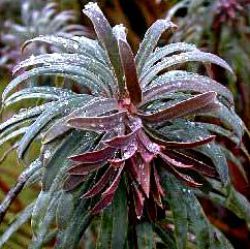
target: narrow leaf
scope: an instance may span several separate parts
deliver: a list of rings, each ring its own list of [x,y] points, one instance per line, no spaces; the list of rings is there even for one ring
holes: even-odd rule
[[[182,201],[184,197],[184,194],[182,189],[180,185],[176,184],[175,180],[173,180],[173,175],[172,177],[169,173],[165,172],[163,178],[162,183],[167,193],[168,194],[164,197],[170,206],[170,208],[173,214],[173,221],[175,226],[174,233],[177,246],[178,249],[185,249],[186,247],[187,240],[188,226],[188,218],[187,209],[185,203]]]
[[[93,163],[102,162],[106,160],[111,158],[114,154],[116,150],[115,148],[107,147],[103,148],[103,149],[91,152],[87,152],[82,154],[71,156],[68,158],[74,161],[76,161],[88,163]]]
[[[190,114],[194,114],[201,109],[206,107],[210,104],[216,104],[216,93],[214,92],[208,92],[206,93],[197,95],[193,97],[186,100],[180,102],[165,109],[165,110],[157,112],[157,113],[147,115],[139,113],[138,115],[145,120],[151,122],[158,122],[170,120],[175,118],[179,118]],[[204,108],[203,112],[205,112]]]
[[[86,5],[85,4],[85,9],[83,10],[84,14],[88,16],[92,22],[99,41],[100,41],[101,45],[105,48],[109,56],[109,58],[115,71],[118,82],[120,93],[122,96],[123,94],[125,89],[123,79],[123,75],[121,63],[119,55],[119,51],[117,42],[113,33],[110,25],[100,9],[96,3],[91,3],[91,2]]]
[[[122,123],[126,113],[121,111],[117,113],[109,115],[110,116],[92,117],[88,117],[82,116],[84,117],[79,116],[74,118],[70,118],[67,122],[69,126],[79,129],[88,130],[99,131],[99,132],[103,131],[112,130],[118,127],[120,123]]]
[[[102,194],[101,200],[93,207],[92,212],[93,214],[97,214],[98,213],[105,208],[111,204],[113,200],[114,196],[120,182],[121,177],[121,173],[122,173],[124,167],[124,163],[121,163],[121,164],[116,172],[116,175],[112,183],[111,184]]]
[[[125,78],[126,82],[126,86],[132,103],[136,105],[140,103],[142,100],[142,92],[139,83],[135,64],[133,52],[126,39],[126,35],[117,35],[117,37],[119,49],[120,56],[123,68]],[[120,34],[120,31],[116,33]]]
[[[224,68],[230,72],[233,73],[233,72],[230,66],[223,60],[219,57],[215,55],[208,53],[202,52],[198,50],[194,52],[190,52],[182,53],[178,55],[174,55],[168,58],[166,58],[156,64],[149,69],[144,71],[140,78],[140,83],[141,81],[142,86],[146,86],[149,83],[162,71],[174,66],[188,62],[194,62],[211,63],[215,64]]]
[[[136,230],[137,242],[138,249],[150,249],[154,248],[154,239],[152,226],[150,223],[146,222],[142,222],[136,226]]]
[[[114,168],[113,167],[109,167],[104,173],[99,180],[95,183],[93,187],[88,190],[82,197],[85,198],[90,198],[100,193],[105,187],[108,183],[113,181],[116,173]]]
[[[162,19],[163,20],[158,20],[154,23],[152,25],[147,31],[142,42],[141,43],[138,51],[136,56],[136,60],[137,70],[140,76],[142,69],[148,58],[150,56],[154,49],[157,44],[160,37],[164,32],[169,30],[173,31],[177,27],[173,23]]]

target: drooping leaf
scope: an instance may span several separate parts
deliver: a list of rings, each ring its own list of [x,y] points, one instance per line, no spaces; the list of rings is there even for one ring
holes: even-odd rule
[[[26,88],[17,92],[13,94],[5,100],[4,104],[6,107],[19,101],[22,101],[26,99],[38,98],[43,99],[49,101],[55,101],[63,97],[64,98],[70,97],[75,94],[69,90],[56,88],[52,87],[33,87],[31,88]]]
[[[175,53],[187,52],[192,51],[198,50],[196,46],[192,44],[190,44],[183,42],[178,42],[170,44],[169,44],[162,47],[157,47],[155,51],[150,55],[143,68],[143,70],[147,70],[149,68],[157,62],[161,60],[165,57],[169,56]]]
[[[85,132],[73,131],[68,137],[63,140],[50,156],[50,160],[46,166],[46,170],[43,176],[43,189],[48,191],[54,183],[55,187],[57,184],[62,185],[62,181],[70,164],[67,158],[71,155],[78,150],[85,151],[90,148],[91,145],[95,142],[96,136],[92,134],[86,133]],[[58,181],[56,181],[56,177],[58,177]]]
[[[160,37],[165,31],[172,30],[176,29],[176,26],[171,22],[161,19],[163,20],[158,20],[154,23],[152,25],[148,30],[145,35],[143,40],[140,45],[139,49],[136,55],[136,62],[138,74],[140,75],[143,67],[147,60],[149,56],[150,56],[154,49],[157,44]]]
[[[34,108],[24,110],[20,113],[15,115],[7,120],[5,122],[1,123],[0,127],[1,135],[3,131],[9,127],[19,123],[25,120],[32,119],[32,118],[37,116],[43,112],[45,110],[52,104],[50,103],[46,103],[41,105],[33,107]]]
[[[223,60],[217,56],[212,54],[198,51],[194,51],[196,52],[189,52],[183,53],[166,58],[159,62],[158,63],[147,70],[144,71],[140,78],[140,83],[141,81],[142,86],[145,86],[153,80],[157,75],[159,73],[163,70],[165,70],[176,65],[188,62],[193,62],[212,63],[218,65],[222,67],[231,72],[232,72],[232,70],[230,66]]]
[[[174,70],[163,74],[158,77],[148,86],[146,88],[144,92],[144,102],[158,98],[162,95],[164,96],[164,93],[168,93],[172,91],[190,91],[204,93],[204,92],[213,91],[222,96],[225,97],[230,104],[233,104],[233,97],[230,91],[225,87],[211,78],[194,73],[178,70]]]
[[[99,61],[106,62],[104,57],[103,56],[103,52],[101,48],[95,40],[92,40],[85,37],[72,37],[68,38],[68,37],[45,35],[47,36],[40,36],[32,39],[24,43],[23,48],[23,50],[30,44],[34,42],[41,42],[50,44],[57,47],[59,49],[68,53],[74,53],[79,52],[84,55],[90,57],[92,57]]]

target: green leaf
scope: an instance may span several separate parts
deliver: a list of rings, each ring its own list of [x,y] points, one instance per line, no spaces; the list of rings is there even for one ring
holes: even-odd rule
[[[2,96],[3,100],[8,96],[10,92],[22,83],[32,78],[40,76],[53,76],[51,75],[61,76],[72,80],[81,86],[91,89],[95,93],[104,93],[108,95],[110,89],[106,87],[106,82],[102,78],[86,69],[78,66],[66,65],[57,65],[53,64],[53,66],[47,66],[37,67],[26,71],[18,76],[10,82],[3,92]]]
[[[63,117],[54,123],[44,134],[42,139],[42,143],[45,144],[49,143],[53,141],[59,137],[61,137],[65,134],[71,130],[72,130],[72,128],[67,126],[66,123],[66,122],[68,119],[68,117]]]
[[[197,139],[198,140],[203,137],[211,134],[205,129],[204,129],[194,122],[187,121],[183,120],[176,120],[173,124],[169,126],[165,126],[165,127],[161,129],[163,135],[169,140],[173,140],[177,141],[181,140],[188,141]],[[210,144],[200,146],[194,149],[195,150],[209,157],[212,161],[216,169],[219,174],[222,181],[226,186],[230,181],[227,162],[224,154],[221,150],[219,145],[214,142],[208,143]]]
[[[162,47],[157,47],[155,51],[149,57],[145,63],[143,70],[147,70],[148,69],[152,66],[158,61],[159,61],[165,57],[175,53],[177,52],[177,53],[193,51],[198,50],[196,46],[195,45],[183,42],[178,42],[174,43],[171,43]]]
[[[173,214],[173,220],[175,227],[174,232],[176,243],[178,249],[185,249],[186,247],[187,236],[188,230],[188,218],[187,209],[185,203],[181,201],[184,197],[183,188],[178,184],[176,184],[176,180],[172,178],[174,178],[175,177],[167,173],[165,173],[161,182],[165,189],[167,194],[165,198],[168,203]]]
[[[19,128],[13,131],[7,135],[6,135],[1,139],[0,140],[0,146],[7,142],[8,141],[13,139],[16,138],[16,137],[26,133],[27,132],[29,127],[23,127]]]
[[[184,201],[187,207],[188,214],[190,222],[191,229],[194,231],[196,238],[197,247],[200,249],[206,249],[210,248],[210,238],[209,223],[205,217],[205,215],[202,209],[195,196],[189,191],[191,190],[186,190],[187,193],[185,197],[182,201]]]
[[[116,192],[112,205],[106,208],[102,213],[101,217],[101,221],[96,247],[98,249],[102,249],[111,248],[109,249],[123,248],[125,244],[127,232],[128,222],[127,201],[126,196],[126,192],[123,184],[121,184]]]
[[[102,48],[100,47],[96,41],[89,39],[85,37],[66,37],[51,35],[47,35],[45,36],[40,36],[32,39],[24,43],[23,48],[23,49],[31,43],[36,42],[41,42],[49,44],[54,46],[58,48],[62,51],[64,51],[68,53],[79,53],[103,62],[106,62],[104,57],[103,54]]]
[[[82,55],[76,54],[59,54],[54,53],[50,54],[41,55],[34,57],[34,60],[28,59],[24,61],[20,64],[18,70],[26,68],[24,67],[32,66],[36,65],[36,68],[23,72],[10,82],[3,92],[2,96],[3,102],[12,90],[25,81],[31,78],[36,77],[40,75],[50,75],[65,74],[65,76],[72,75],[74,79],[79,79],[75,76],[81,77],[79,78],[84,80],[80,81],[83,82],[87,77],[88,83],[90,78],[94,82],[98,82],[101,87],[108,93],[110,91],[114,93],[116,88],[116,82],[114,78],[113,74],[110,68],[103,64]]]
[[[43,193],[42,198],[36,204],[32,214],[32,231],[34,232],[35,236],[33,236],[32,241],[29,247],[31,249],[41,249],[47,236],[49,232],[51,224],[52,224],[55,219],[56,212],[55,211],[58,205],[58,198],[60,197],[61,191],[51,193],[49,192],[41,192],[39,193]],[[40,202],[44,201],[44,203]]]
[[[136,224],[136,229],[137,243],[138,249],[151,249],[155,247],[154,242],[153,231],[152,226],[153,225],[148,222],[142,222],[137,225]]]
[[[22,101],[26,99],[39,98],[43,99],[47,101],[57,100],[61,98],[68,98],[75,95],[72,91],[69,90],[52,87],[34,87],[30,88],[26,88],[17,92],[13,94],[4,101],[4,106],[7,107],[12,104],[19,102],[17,101]]]
[[[96,249],[103,249],[110,248],[110,247],[112,236],[113,217],[112,216],[112,206],[109,206],[102,212],[101,219],[98,236],[96,244]]]
[[[59,231],[56,241],[55,249],[66,249],[64,248],[71,249],[75,249],[77,246],[84,232],[87,228],[92,218],[87,211],[87,207],[88,207],[85,202],[85,200],[81,200],[74,209],[74,211],[71,218],[68,222],[66,229]]]
[[[29,128],[19,143],[18,154],[19,158],[23,158],[24,155],[28,148],[31,143],[35,138],[48,123],[51,122],[52,119],[61,114],[61,111],[66,107],[59,107],[59,103],[57,103],[49,109],[42,113],[36,120]]]
[[[43,223],[43,219],[46,213],[49,202],[51,198],[51,194],[47,192],[41,191],[38,196],[36,200],[36,202],[33,209],[31,223],[32,230],[35,236],[36,236],[39,229],[39,226]]]
[[[66,172],[66,168],[68,167],[70,163],[69,162],[68,157],[77,151],[77,149],[82,151],[86,151],[94,142],[95,138],[92,134],[84,132],[74,131],[70,134],[70,135],[66,137],[56,149],[54,153],[52,154],[48,163],[46,166],[46,169],[43,178],[43,189],[47,191],[48,191],[55,182],[56,177],[59,177],[59,172],[61,176],[62,177],[58,180],[61,181],[61,178],[65,177]]]
[[[231,67],[223,60],[217,56],[209,53],[201,52],[197,50],[197,51],[183,53],[169,57],[166,58],[156,64],[147,70],[143,71],[143,73],[140,77],[140,79],[142,86],[146,86],[149,83],[162,71],[174,66],[188,62],[193,62],[212,63],[218,65],[226,69],[232,73],[233,73]]]
[[[215,226],[214,228],[211,224],[211,228],[212,228],[214,232],[213,245],[212,244],[211,249],[234,249],[234,248],[230,243],[227,238],[223,235],[221,231],[219,231]]]
[[[175,25],[171,22],[161,19],[163,20],[158,20],[154,23],[152,25],[147,31],[142,42],[141,41],[140,46],[138,51],[136,55],[136,62],[138,74],[141,75],[142,69],[148,58],[151,54],[156,46],[161,35],[166,31],[172,30],[176,28],[176,25]]]
[[[73,213],[74,209],[73,197],[72,194],[67,192],[67,193],[63,191],[60,197],[59,202],[57,209],[56,215],[58,228],[61,230],[66,228],[69,221]]]
[[[166,248],[177,249],[177,246],[175,238],[173,233],[169,230],[164,229],[160,224],[154,224],[154,230],[161,239],[163,243],[168,247]]]
[[[38,106],[36,106],[30,109],[23,109],[20,113],[16,114],[4,122],[0,124],[1,138],[2,136],[3,131],[16,124],[18,124],[24,121],[29,120],[33,120],[31,119],[37,116],[47,109],[51,104],[52,103],[46,103]]]
[[[116,192],[113,202],[112,206],[113,214],[113,223],[112,240],[112,244],[111,242],[112,249],[121,248],[125,245],[126,237],[127,237],[128,221],[128,214],[127,199],[126,195],[125,184],[121,181],[120,185]]]
[[[40,134],[44,127],[49,123],[55,118],[59,116],[59,118],[62,114],[66,115],[74,108],[88,100],[89,96],[87,95],[80,95],[80,96],[63,99],[62,99],[57,102],[56,102],[54,106],[52,106],[40,115],[36,120],[29,128],[28,130],[23,137],[20,142],[18,150],[18,156],[22,158],[33,140],[37,137],[36,136]]]
[[[64,249],[66,248],[71,249],[75,249],[77,246],[83,234],[89,225],[93,217],[93,216],[90,215],[89,209],[90,201],[87,200],[79,197],[90,187],[91,183],[92,185],[94,175],[92,175],[86,182],[82,184],[79,190],[71,193],[73,197],[72,201],[74,202],[74,207],[70,216],[67,223],[65,223],[65,226],[59,227],[59,231],[57,235],[55,249]]]

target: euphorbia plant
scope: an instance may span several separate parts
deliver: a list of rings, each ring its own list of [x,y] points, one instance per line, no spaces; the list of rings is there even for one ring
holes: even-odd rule
[[[42,145],[40,155],[20,177],[16,185],[1,205],[1,217],[3,217],[11,202],[24,186],[37,181],[42,183],[41,191],[37,199],[17,219],[2,238],[3,244],[14,230],[31,216],[31,223],[34,235],[30,248],[40,248],[50,239],[55,237],[55,248],[76,248],[86,229],[99,222],[99,231],[97,241],[93,241],[97,248],[161,248],[165,245],[171,248],[186,248],[188,242],[199,248],[232,248],[226,238],[208,222],[195,194],[202,194],[236,213],[240,217],[249,221],[249,206],[245,198],[235,191],[230,182],[223,146],[216,141],[216,136],[228,136],[235,144],[239,144],[245,127],[233,110],[233,97],[225,87],[207,76],[189,72],[184,64],[191,62],[204,63],[206,68],[212,63],[224,68],[232,73],[230,66],[217,56],[201,51],[193,45],[182,43],[175,43],[155,48],[162,33],[176,29],[174,24],[165,20],[158,20],[147,31],[135,57],[126,39],[126,30],[121,24],[112,28],[97,5],[89,2],[83,11],[92,21],[98,40],[92,40],[86,37],[74,38],[44,36],[32,39],[26,46],[31,42],[46,42],[65,49],[66,53],[58,53],[39,55],[21,62],[14,70],[16,76],[2,94],[3,106],[7,107],[21,100],[39,98],[45,101],[39,105],[22,111],[0,125],[2,133],[1,138],[5,141],[19,135],[24,134],[19,142],[18,155],[23,160],[28,153],[31,143],[37,139],[41,139]],[[11,92],[20,84],[40,75],[60,76],[74,80],[77,92],[64,88],[44,86],[40,87],[26,87],[14,93]]]

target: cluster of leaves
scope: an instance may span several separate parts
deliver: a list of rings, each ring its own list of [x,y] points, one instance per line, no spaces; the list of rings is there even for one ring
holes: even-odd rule
[[[172,40],[176,42],[182,40],[194,43],[207,50],[219,55],[227,60],[231,65],[237,77],[237,81],[233,80],[232,78],[215,71],[215,75],[218,79],[229,83],[229,86],[237,99],[237,109],[249,129],[250,125],[250,101],[249,103],[250,95],[250,77],[249,79],[250,52],[248,44],[250,37],[249,29],[250,27],[250,18],[249,14],[250,10],[250,0],[214,0],[210,1],[202,0],[184,0],[179,3],[169,10],[167,17],[175,22],[179,27],[178,31],[174,36]],[[183,15],[179,13],[188,13]]]
[[[219,137],[224,137],[236,145],[240,145],[245,126],[235,112],[233,97],[229,90],[207,75],[189,71],[189,63],[199,62],[204,70],[209,68],[210,63],[220,66],[232,73],[230,66],[217,56],[200,51],[196,46],[181,42],[157,47],[158,40],[165,31],[173,31],[177,26],[166,20],[158,20],[148,29],[135,57],[126,38],[126,30],[121,24],[112,28],[97,5],[89,2],[85,7],[84,12],[92,22],[97,36],[96,40],[85,37],[40,36],[25,43],[24,48],[37,43],[51,44],[61,52],[33,56],[19,63],[14,69],[15,78],[9,83],[2,95],[3,107],[6,108],[19,102],[28,100],[35,105],[27,107],[0,125],[0,144],[19,137],[17,151],[20,159],[26,159],[34,141],[41,140],[41,151],[37,159],[32,162],[20,176],[16,185],[7,195],[0,208],[1,221],[13,201],[23,188],[38,182],[43,184],[37,199],[19,214],[0,239],[0,245],[4,244],[15,231],[30,218],[33,234],[30,249],[41,248],[55,238],[54,248],[76,248],[83,236],[87,236],[88,248],[92,248],[94,243],[99,248],[160,248],[165,245],[171,248],[183,249],[190,245],[199,248],[233,248],[220,231],[210,224],[202,209],[197,197],[204,196],[218,204],[227,208],[243,219],[250,223],[250,206],[246,199],[233,188],[228,171],[227,160],[232,154],[224,145],[219,143]],[[59,76],[74,81],[75,88],[44,86],[29,87],[30,79],[39,79],[39,76],[49,76],[50,80]],[[87,235],[95,232],[96,223],[99,227],[97,242]]]
[[[48,52],[55,51],[55,48],[38,44],[32,49],[23,54],[21,50],[21,46],[25,41],[41,35],[54,35],[67,36],[82,35],[86,33],[86,29],[82,25],[73,24],[76,20],[76,12],[69,10],[58,12],[58,5],[54,2],[49,2],[41,9],[41,1],[36,1],[26,0],[21,2],[21,17],[20,24],[9,20],[5,21],[2,30],[0,43],[2,43],[2,47],[0,50],[0,67],[6,68],[12,70],[15,64],[33,53],[38,54]]]

